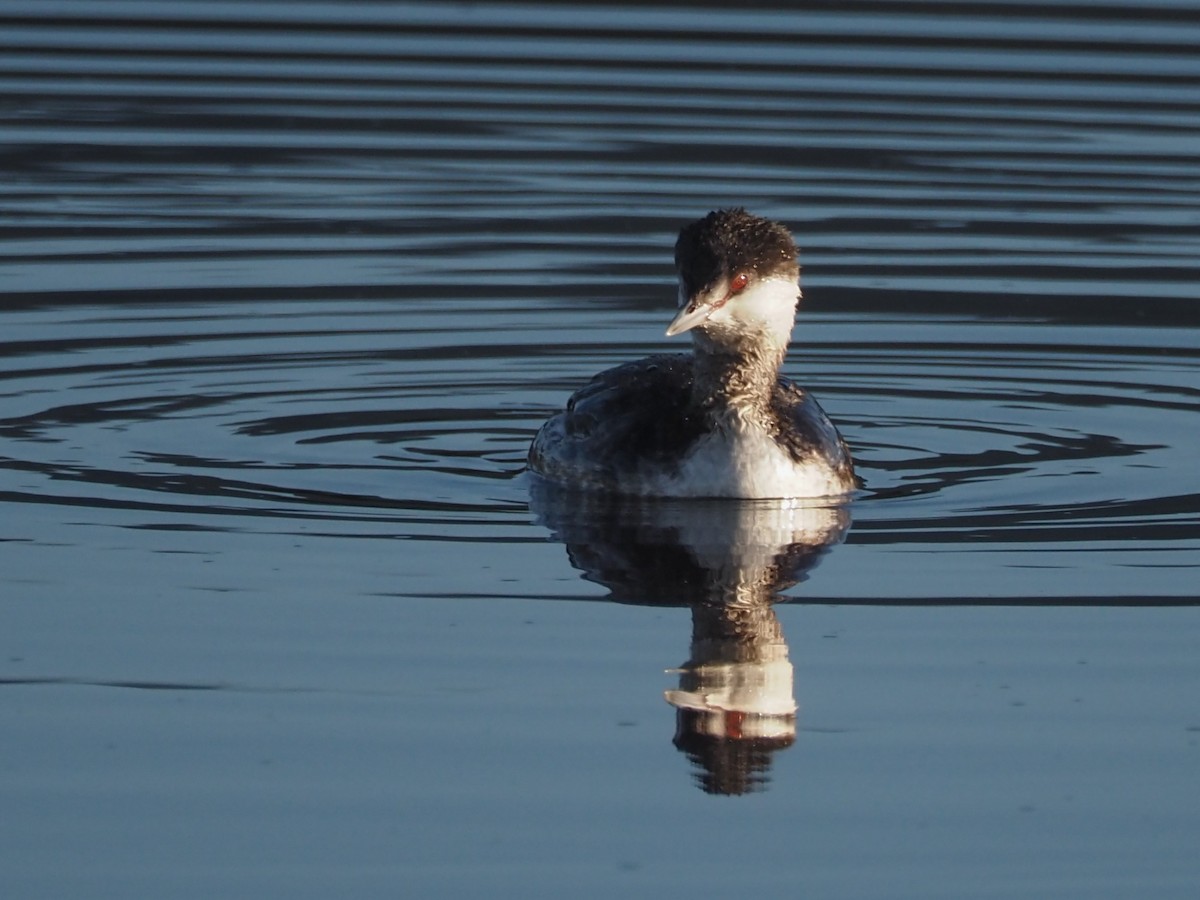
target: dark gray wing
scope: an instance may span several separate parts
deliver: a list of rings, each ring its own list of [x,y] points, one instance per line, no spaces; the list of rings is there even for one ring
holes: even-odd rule
[[[671,466],[686,455],[687,448],[704,432],[703,416],[688,412],[692,380],[692,356],[684,354],[654,356],[609,369],[597,375],[569,399],[566,410],[545,423],[532,444],[529,456],[530,469],[550,478],[600,486],[611,484],[623,473],[630,473],[646,466]]]
[[[772,411],[777,423],[777,438],[797,463],[816,458],[824,459],[849,481],[855,478],[852,459],[848,448],[835,426],[813,396],[786,378],[780,377],[772,401]]]

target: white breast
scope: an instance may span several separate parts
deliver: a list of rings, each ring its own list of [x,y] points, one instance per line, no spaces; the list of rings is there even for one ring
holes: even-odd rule
[[[719,497],[757,499],[776,498],[808,498],[845,494],[845,486],[826,462],[818,458],[799,464],[768,435],[757,429],[731,431],[715,431],[697,442],[682,463],[676,476],[661,476],[658,483],[650,486],[653,493],[681,497]]]

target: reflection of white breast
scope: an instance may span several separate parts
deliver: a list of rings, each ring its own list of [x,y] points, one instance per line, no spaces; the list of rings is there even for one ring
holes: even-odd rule
[[[824,548],[840,540],[850,523],[846,507],[817,505],[810,501],[784,499],[766,502],[708,505],[699,515],[688,503],[669,508],[661,519],[676,529],[680,541],[707,571],[727,573],[725,579],[736,584],[760,584],[766,571],[777,563],[780,555],[798,546]]]

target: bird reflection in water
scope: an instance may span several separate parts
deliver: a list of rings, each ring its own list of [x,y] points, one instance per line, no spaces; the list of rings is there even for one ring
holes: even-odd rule
[[[851,522],[846,504],[823,505],[812,501],[677,501],[611,497],[566,491],[534,478],[530,503],[540,522],[566,545],[571,562],[589,580],[606,587],[614,601],[644,605],[689,607],[692,612],[691,652],[687,662],[672,671],[679,675],[678,687],[664,694],[676,711],[675,746],[695,764],[699,786],[710,794],[739,795],[761,790],[767,785],[773,754],[795,742],[797,706],[787,645],[773,607],[783,591],[800,582],[828,549],[842,540]]]

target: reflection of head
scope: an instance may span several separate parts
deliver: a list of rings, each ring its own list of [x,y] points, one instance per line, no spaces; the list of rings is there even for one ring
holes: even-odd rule
[[[704,793],[724,795],[740,795],[763,790],[769,778],[772,754],[791,745],[794,741],[794,732],[777,736],[719,735],[708,733],[708,715],[696,711],[680,709],[677,713],[674,744],[700,770],[693,775]]]
[[[745,604],[716,603],[693,606],[693,634],[689,661],[679,668],[679,689],[665,692],[666,700],[677,708],[675,743],[702,771],[696,776],[702,788],[708,793],[739,794],[763,788],[768,778],[772,753],[794,742],[796,705],[793,692],[793,671],[779,622],[768,602]]]

